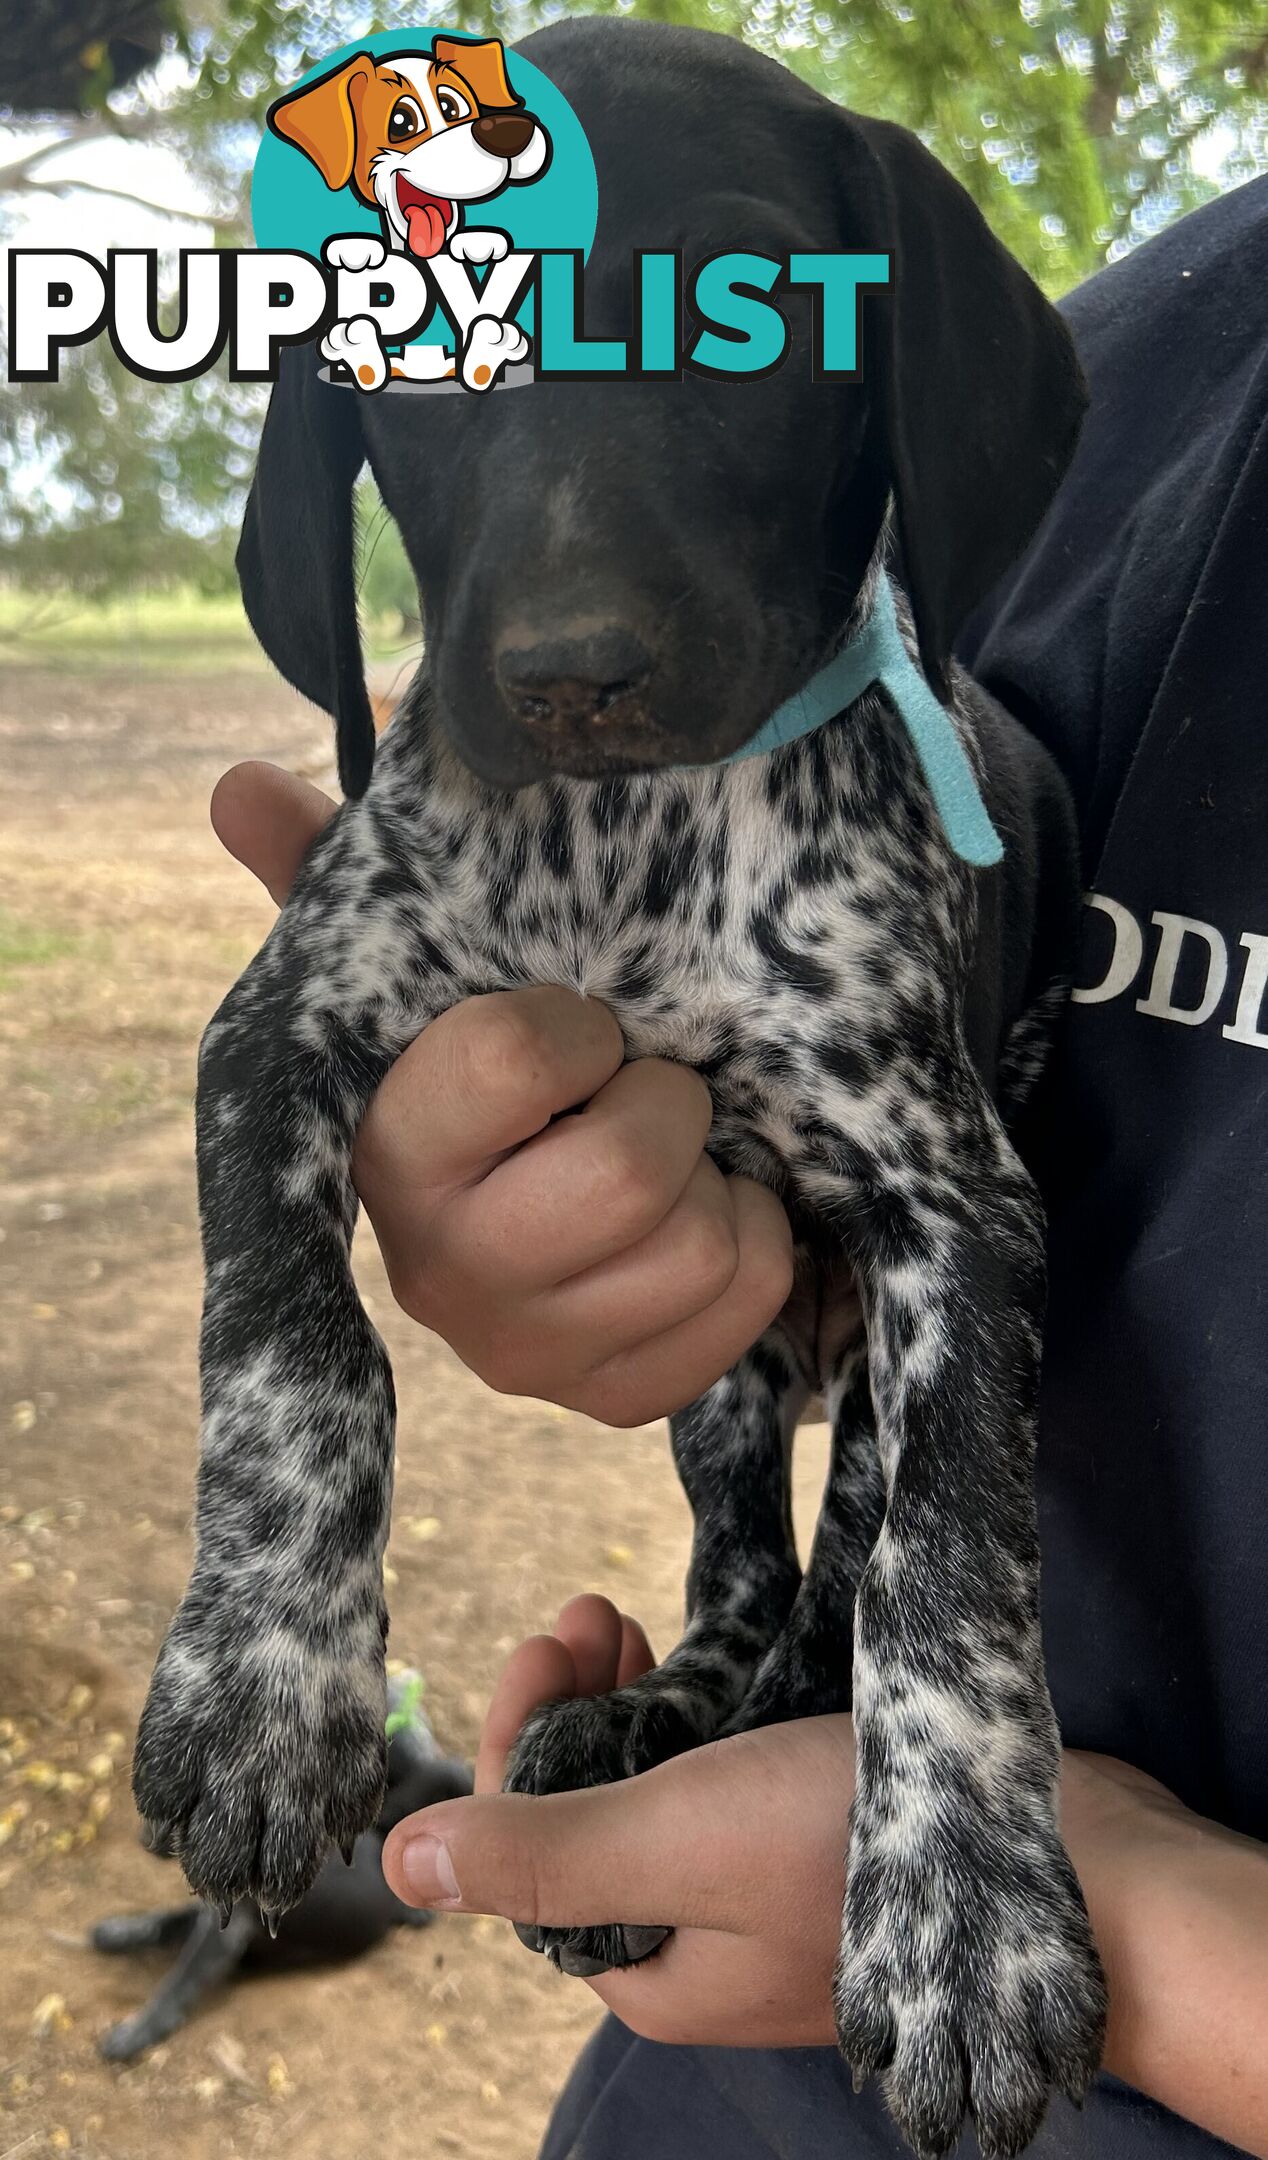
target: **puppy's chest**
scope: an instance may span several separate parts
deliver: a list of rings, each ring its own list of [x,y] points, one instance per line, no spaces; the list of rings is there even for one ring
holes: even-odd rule
[[[808,1007],[821,1004],[846,1013],[864,956],[879,947],[874,927],[856,905],[861,866],[847,866],[829,817],[815,836],[815,865],[797,861],[783,814],[748,791],[696,789],[662,778],[606,789],[562,785],[514,798],[471,826],[434,886],[434,906],[456,962],[487,988],[557,981],[608,1004],[620,1021],[632,1055],[661,1055],[695,1064],[727,1059],[779,1035],[801,1039]]]
[[[621,1026],[630,1057],[663,1056],[704,1071],[715,1101],[714,1147],[728,1161],[774,1182],[793,1182],[806,1128],[825,1118],[856,1124],[871,1116],[897,1014],[937,990],[938,959],[905,922],[904,865],[887,833],[863,834],[824,799],[822,780],[775,795],[759,772],[658,777],[601,785],[560,784],[473,805],[469,795],[433,789],[416,861],[418,925],[452,970],[450,1001],[473,993],[555,981],[608,1004]]]

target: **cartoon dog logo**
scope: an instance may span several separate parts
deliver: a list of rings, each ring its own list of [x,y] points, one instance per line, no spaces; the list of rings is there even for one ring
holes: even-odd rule
[[[385,243],[367,235],[344,236],[327,244],[326,259],[337,268],[372,271],[386,261],[388,248],[426,262],[443,250],[464,263],[496,262],[509,252],[508,235],[488,228],[461,231],[463,207],[540,178],[551,160],[550,136],[510,86],[502,41],[436,37],[430,53],[397,53],[382,61],[364,51],[317,80],[276,100],[266,116],[271,130],[311,160],[332,192],[350,186],[360,201],[379,210]],[[390,363],[383,354],[375,323],[367,315],[334,324],[321,344],[331,363],[347,366],[362,389],[378,388],[387,376],[426,381],[461,375],[467,388],[490,388],[501,368],[527,356],[528,340],[516,323],[476,314],[456,362],[439,346],[412,346]]]

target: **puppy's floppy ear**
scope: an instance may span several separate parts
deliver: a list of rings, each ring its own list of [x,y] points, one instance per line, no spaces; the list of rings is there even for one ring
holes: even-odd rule
[[[316,166],[330,189],[341,190],[352,176],[356,151],[357,106],[361,89],[375,71],[376,63],[371,53],[360,53],[326,76],[275,101],[266,114],[269,126],[278,136],[301,150]]]
[[[353,487],[364,457],[356,394],[319,379],[317,353],[309,346],[291,346],[281,352],[278,378],[270,399],[236,559],[245,609],[256,635],[279,672],[306,697],[335,717],[340,782],[347,797],[363,795],[374,763],[375,735],[362,664],[355,595]]]
[[[847,115],[846,224],[870,232],[869,244],[892,252],[890,289],[866,301],[863,385],[877,398],[922,664],[936,694],[947,696],[949,658],[959,626],[1031,539],[1072,457],[1088,396],[1069,330],[1028,274],[994,236],[967,192],[911,133],[889,123]]]
[[[508,109],[519,108],[525,102],[513,92],[506,70],[504,50],[501,40],[466,41],[437,36],[433,46],[433,59],[437,66],[449,65],[470,86],[482,111],[493,108]]]

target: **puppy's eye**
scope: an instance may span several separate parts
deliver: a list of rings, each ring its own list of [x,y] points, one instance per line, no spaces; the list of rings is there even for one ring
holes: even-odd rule
[[[387,133],[389,143],[399,143],[425,131],[425,122],[419,105],[411,97],[403,96],[396,101],[389,118]]]
[[[438,108],[446,124],[453,124],[470,117],[471,108],[466,99],[458,92],[448,87],[442,87],[437,94]]]

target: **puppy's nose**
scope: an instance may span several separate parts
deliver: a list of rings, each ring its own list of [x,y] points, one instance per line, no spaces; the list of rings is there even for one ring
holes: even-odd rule
[[[528,647],[502,646],[495,661],[498,682],[515,718],[529,727],[544,732],[576,731],[581,728],[597,730],[636,717],[640,692],[651,674],[653,662],[646,648],[632,633],[613,626],[571,637],[561,636]]]
[[[477,118],[473,125],[472,133],[478,144],[493,155],[510,159],[518,155],[528,147],[536,124],[532,116],[516,112],[509,114],[484,114]]]

